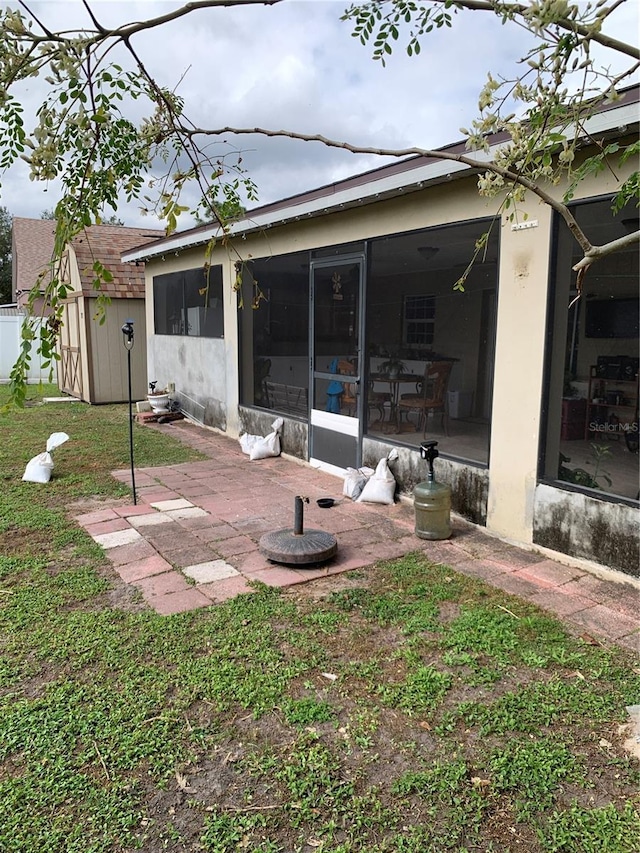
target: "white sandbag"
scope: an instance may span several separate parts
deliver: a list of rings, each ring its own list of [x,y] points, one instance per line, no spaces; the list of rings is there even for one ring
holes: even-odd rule
[[[280,454],[280,443],[275,441],[273,436],[279,432],[285,421],[281,418],[277,418],[272,424],[272,432],[266,436],[253,435],[246,433],[240,436],[239,441],[242,451],[253,459],[267,458],[269,456],[276,456]]]
[[[396,486],[396,480],[389,468],[388,460],[397,458],[397,451],[392,451],[389,456],[380,460],[377,465],[374,473],[366,482],[360,495],[357,499],[358,502],[367,502],[391,505],[395,503],[394,498]],[[395,452],[395,456],[391,455]]]
[[[262,436],[248,434],[248,432],[240,436],[239,441],[242,450],[245,454],[249,455],[252,447],[259,441],[262,441]]]
[[[360,495],[367,481],[374,473],[374,468],[363,467],[359,469],[347,468],[347,472],[343,484],[343,494],[355,501]]]
[[[51,454],[47,452],[43,452],[37,456],[32,458],[27,464],[22,480],[39,483],[45,483],[49,482],[54,465]]]
[[[280,438],[277,432],[273,432],[258,441],[251,447],[249,455],[250,461],[273,457],[280,455],[281,450],[280,443]]]
[[[22,480],[24,481],[40,483],[46,483],[50,481],[51,476],[54,465],[52,454],[55,449],[67,441],[69,437],[65,432],[58,432],[50,435],[46,444],[46,451],[32,458],[27,464]]]

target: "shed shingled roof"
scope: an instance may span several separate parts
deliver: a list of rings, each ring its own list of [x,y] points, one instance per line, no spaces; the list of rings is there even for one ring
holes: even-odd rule
[[[14,268],[14,292],[19,295],[30,292],[41,273],[47,271],[47,275],[43,278],[42,287],[49,282],[49,272],[54,245],[55,222],[50,220],[13,217],[12,222],[12,245]]]
[[[166,235],[163,230],[110,225],[94,225],[86,229],[72,240],[72,246],[75,251],[83,295],[95,295],[93,264],[97,260],[112,273],[113,280],[102,284],[100,292],[112,298],[145,298],[145,288],[144,264],[121,263],[121,253]]]

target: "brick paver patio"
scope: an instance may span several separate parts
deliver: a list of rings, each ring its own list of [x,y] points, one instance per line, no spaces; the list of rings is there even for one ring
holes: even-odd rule
[[[454,519],[452,539],[430,543],[415,536],[412,501],[401,501],[392,506],[353,502],[341,496],[342,480],[284,456],[251,462],[242,452],[238,442],[183,420],[161,428],[210,457],[205,461],[136,470],[138,505],[118,505],[77,516],[77,521],[101,544],[123,582],[136,586],[149,606],[164,615],[210,606],[251,590],[251,581],[284,588],[371,565],[378,560],[396,558],[413,551],[422,551],[431,559],[531,601],[562,618],[573,630],[638,650],[640,646],[640,581],[604,570],[595,575],[585,569],[561,564],[540,553],[519,549],[494,538],[462,520]],[[324,566],[309,568],[276,565],[261,554],[258,543],[263,533],[293,526],[294,499],[298,494],[310,498],[304,513],[304,529],[317,528],[337,536],[339,553]],[[317,507],[316,499],[329,496],[338,501],[330,510]],[[116,471],[114,476],[130,485],[130,471]]]

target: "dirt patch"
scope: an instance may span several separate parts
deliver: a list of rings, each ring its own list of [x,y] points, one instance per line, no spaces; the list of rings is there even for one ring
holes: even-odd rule
[[[353,589],[369,585],[370,580],[374,570],[371,566],[354,573],[343,573],[315,579],[311,582],[288,588],[284,594],[296,600],[321,600],[334,593],[347,589]]]
[[[17,528],[10,528],[0,532],[0,554],[17,558],[36,558],[44,556],[50,552],[51,542],[51,533],[46,530],[35,530],[29,531],[29,536],[25,537],[25,531]]]

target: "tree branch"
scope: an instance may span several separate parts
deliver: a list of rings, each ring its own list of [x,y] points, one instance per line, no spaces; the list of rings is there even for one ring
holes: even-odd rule
[[[149,86],[155,94],[158,103],[162,104],[174,128],[183,127],[170,100],[149,72],[138,54],[133,47],[129,38],[123,38],[123,42]],[[196,150],[184,146],[183,150],[191,164],[194,176],[203,198],[207,198],[207,192],[210,187],[203,178],[199,160],[197,147],[193,145],[193,138],[188,136],[190,145]],[[220,226],[224,229],[224,223],[213,206],[209,206],[210,211]]]
[[[272,6],[283,2],[283,0],[192,0],[181,7],[154,18],[125,25],[109,30],[99,25],[85,0],[82,0],[99,31],[89,38],[89,43],[94,43],[111,38],[129,38],[134,34],[166,24],[199,10],[220,7],[236,7],[257,5]],[[558,19],[552,23],[562,29],[572,32],[612,50],[639,60],[640,50],[632,44],[625,43],[593,28],[587,27],[569,19]],[[531,8],[524,4],[514,3],[501,3],[494,0],[455,0],[454,7],[466,8],[472,11],[486,11],[494,14],[518,16],[526,20],[526,13]],[[25,0],[18,0],[20,4],[34,18],[45,34],[41,37],[33,36],[34,40],[67,40],[59,33],[51,33],[27,7]],[[435,5],[443,6],[451,0],[429,0]],[[618,3],[607,9],[607,14],[611,13]]]
[[[199,10],[220,7],[234,7],[260,5],[265,6],[274,6],[284,1],[282,0],[192,0],[183,6],[159,16],[142,21],[135,22],[111,29],[106,29],[97,23],[93,14],[85,3],[92,19],[98,30],[92,34],[84,33],[88,45],[93,45],[107,39],[119,39],[126,40],[137,33],[164,25]],[[51,41],[65,42],[71,40],[60,33],[52,33],[33,15],[45,35],[39,36],[32,34],[31,38],[34,42]],[[31,14],[23,0],[17,1]]]
[[[572,32],[608,48],[636,59],[640,59],[640,49],[631,44],[626,43],[573,21],[565,19],[557,19],[552,23],[564,30]],[[460,7],[475,11],[488,11],[494,14],[512,14],[527,18],[525,13],[531,9],[527,5],[516,3],[502,3],[491,0],[455,0],[454,6]],[[431,0],[432,3],[444,6],[449,0]],[[608,10],[609,15],[615,6]]]
[[[283,0],[192,0],[183,6],[161,16],[140,22],[136,22],[111,31],[106,31],[105,37],[114,37],[129,38],[136,33],[171,22],[200,9],[220,7],[231,7],[261,5],[272,6],[283,2]]]
[[[346,150],[355,154],[371,154],[399,158],[411,156],[419,156],[461,163],[481,172],[489,171],[521,186],[535,194],[559,214],[564,220],[585,254],[593,248],[591,244],[566,205],[556,199],[527,177],[510,170],[490,161],[481,161],[463,154],[439,150],[434,150],[415,147],[400,149],[389,149],[365,146],[357,146],[344,142],[336,141],[319,134],[306,134],[283,130],[272,130],[258,127],[252,128],[241,128],[227,127],[219,129],[188,128],[181,125],[180,132],[185,135],[220,136],[226,134],[244,135],[253,134],[269,137],[283,137],[301,141],[318,142],[327,147]]]
[[[640,231],[638,231],[619,238],[601,246],[592,246],[581,260],[573,266],[573,271],[578,271],[584,268],[588,268],[592,263],[615,252],[629,247],[636,243],[640,243]]]
[[[45,34],[45,38],[48,40],[52,40],[56,38],[56,34],[52,33],[39,19],[31,10],[23,0],[18,0],[19,5],[25,10],[28,16],[32,17]]]
[[[88,0],[82,0],[83,5],[91,19],[98,32],[99,33],[104,35],[106,31],[104,27],[98,21],[96,16],[90,6]]]

